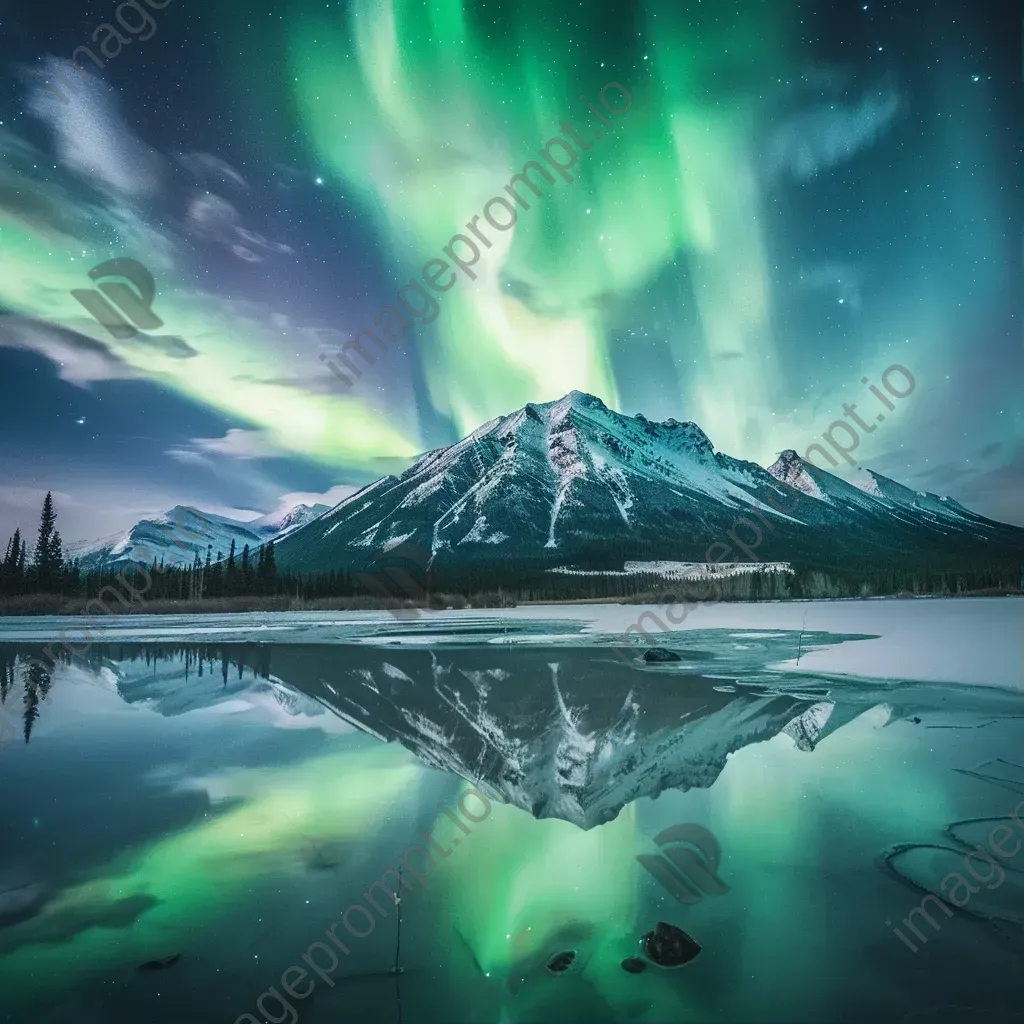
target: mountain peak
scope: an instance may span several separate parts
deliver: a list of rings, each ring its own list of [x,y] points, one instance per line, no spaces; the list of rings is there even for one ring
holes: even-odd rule
[[[688,452],[702,456],[714,455],[714,447],[708,437],[698,425],[691,421],[679,421],[672,417],[662,421],[650,420],[641,412],[631,417],[609,408],[599,397],[577,390],[572,390],[560,399],[542,404],[528,404],[525,408],[526,414],[535,419],[544,420],[546,413],[552,423],[560,423],[570,410],[591,414],[599,413],[625,424],[631,423],[638,424],[646,436],[667,444],[671,448],[680,452]]]
[[[816,474],[817,467],[801,458],[795,450],[788,449],[781,452],[776,460],[767,470],[770,475],[782,482],[810,496],[825,500],[825,495]]]
[[[769,469],[773,475],[777,475],[776,470],[780,473],[788,472],[796,468],[800,468],[806,464],[796,451],[792,449],[786,449],[779,453],[777,459]]]
[[[610,411],[600,398],[577,390],[572,390],[560,399],[539,406],[548,412],[555,422],[571,409],[585,413],[601,412],[606,413]]]
[[[601,399],[588,393],[573,388],[561,401],[569,400],[575,405],[587,407],[607,408]]]

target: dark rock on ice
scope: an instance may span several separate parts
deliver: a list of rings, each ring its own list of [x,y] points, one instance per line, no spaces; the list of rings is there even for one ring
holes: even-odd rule
[[[646,970],[647,964],[642,958],[634,956],[623,959],[621,963],[622,968],[629,973],[634,974],[639,974]]]
[[[643,659],[645,662],[652,663],[677,662],[682,660],[681,656],[677,653],[660,647],[655,647],[644,652]]]

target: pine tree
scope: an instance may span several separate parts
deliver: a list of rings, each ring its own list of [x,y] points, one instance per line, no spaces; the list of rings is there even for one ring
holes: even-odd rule
[[[275,589],[275,583],[276,571],[273,541],[269,541],[266,545],[262,545],[259,549],[259,556],[257,570],[256,592],[261,593],[273,593]]]
[[[37,584],[40,590],[46,591],[60,585],[63,558],[62,547],[59,533],[55,530],[56,514],[53,506],[52,493],[48,491],[41,510],[40,523],[34,557],[37,576]]]
[[[206,596],[210,581],[211,573],[212,551],[212,544],[208,544],[205,565],[200,573],[199,598],[201,599]]]
[[[13,537],[9,540],[3,561],[0,565],[0,588],[3,592],[12,594],[20,591],[24,573],[23,568],[23,543],[21,539],[20,528],[16,528]]]
[[[261,545],[258,550],[258,558],[256,572],[256,577],[254,590],[257,594],[262,592],[265,579],[266,551],[265,546]]]
[[[230,544],[230,548],[226,568],[226,579],[224,589],[224,593],[228,595],[232,595],[237,591],[236,582],[236,566],[235,559],[236,543],[233,538]]]

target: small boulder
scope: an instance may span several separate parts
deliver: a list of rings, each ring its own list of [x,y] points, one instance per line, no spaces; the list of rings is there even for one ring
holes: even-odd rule
[[[676,662],[681,661],[682,657],[677,653],[661,647],[654,647],[644,652],[643,660],[648,663],[653,663]]]
[[[654,930],[645,934],[640,941],[644,954],[652,961],[662,967],[678,967],[691,961],[701,952],[701,946],[690,936],[680,928],[664,922],[658,922]]]
[[[646,970],[647,964],[642,958],[634,956],[623,959],[621,963],[622,968],[629,973],[634,974],[639,974]]]
[[[558,953],[550,959],[547,965],[547,970],[552,973],[562,973],[568,970],[572,965],[576,957],[576,952],[571,950]]]

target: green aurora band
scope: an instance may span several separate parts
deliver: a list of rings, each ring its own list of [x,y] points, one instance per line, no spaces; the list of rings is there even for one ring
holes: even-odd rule
[[[677,371],[698,361],[711,374],[690,395],[694,416],[725,451],[766,419],[773,397],[768,277],[750,145],[763,99],[761,83],[779,78],[787,64],[785,3],[746,3],[741,11],[686,12],[667,0],[635,8],[623,4],[563,11],[516,3],[496,12],[455,0],[357,0],[348,13],[304,6],[288,24],[290,70],[295,99],[318,157],[348,195],[355,191],[390,243],[399,285],[439,251],[538,151],[566,120],[585,141],[601,128],[579,94],[594,102],[606,82],[619,81],[633,94],[633,104],[576,163],[571,184],[557,178],[505,234],[488,228],[493,248],[482,251],[476,282],[464,280],[444,296],[434,338],[421,338],[420,352],[431,400],[463,433],[526,402],[553,400],[575,387],[615,405],[618,395],[610,358],[616,340],[628,340],[628,300],[681,257],[690,261],[704,342],[697,352],[672,338]]]

